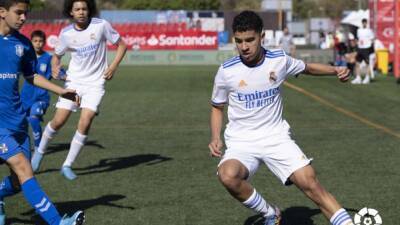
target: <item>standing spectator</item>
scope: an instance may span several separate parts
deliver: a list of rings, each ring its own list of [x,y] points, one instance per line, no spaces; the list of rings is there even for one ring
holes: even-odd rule
[[[369,65],[370,63],[370,55],[374,53],[374,49],[373,44],[375,37],[374,33],[371,29],[367,27],[368,22],[367,19],[363,19],[362,22],[362,28],[357,29],[357,37],[358,43],[357,58],[356,56],[357,61],[355,70],[356,74],[356,78],[350,83],[355,84],[368,84],[370,83],[371,69]],[[361,77],[361,63],[364,62],[366,67],[367,67],[367,71],[363,80]]]
[[[295,54],[295,50],[296,48],[293,42],[293,38],[289,31],[288,27],[284,27],[283,31],[283,35],[279,40],[279,46],[284,50],[287,55],[294,56]]]

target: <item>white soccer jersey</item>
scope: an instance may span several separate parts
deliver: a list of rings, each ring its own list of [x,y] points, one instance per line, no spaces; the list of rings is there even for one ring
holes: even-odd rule
[[[228,116],[229,122],[225,130],[225,140],[248,141],[289,132],[289,126],[282,117],[282,107],[281,86],[288,76],[294,76],[305,70],[305,63],[286,55],[283,50],[265,50],[265,58],[259,65],[252,67],[246,66],[241,60],[239,56],[232,58],[221,65],[215,78],[213,91],[211,101],[213,105],[220,105],[228,103]]]
[[[103,77],[104,73],[108,66],[106,53],[107,51],[107,40],[113,44],[117,43],[120,38],[120,36],[118,32],[114,30],[108,22],[102,19],[92,18],[88,27],[84,30],[76,30],[73,23],[62,30],[59,37],[59,41],[55,49],[55,54],[60,55],[64,55],[66,51],[71,51],[71,60],[67,72],[68,79],[73,82],[86,85],[99,86],[103,85],[105,81]]]
[[[358,44],[358,48],[364,49],[369,48],[372,46],[374,37],[374,34],[372,30],[368,28],[360,28],[357,30]]]

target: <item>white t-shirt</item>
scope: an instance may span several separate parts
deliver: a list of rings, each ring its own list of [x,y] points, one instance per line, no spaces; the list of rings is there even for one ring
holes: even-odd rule
[[[119,41],[120,37],[119,33],[113,29],[109,23],[102,19],[92,18],[88,27],[84,30],[76,30],[73,23],[62,30],[59,36],[59,41],[55,49],[55,54],[60,55],[64,55],[66,51],[71,51],[71,58],[67,72],[68,79],[74,82],[81,84],[95,86],[100,86],[104,85],[105,80],[103,77],[104,73],[108,66],[107,59],[107,40],[113,44],[117,43]]]
[[[358,48],[363,49],[369,48],[372,46],[374,37],[374,34],[372,30],[368,28],[360,28],[357,30],[358,44]]]
[[[228,103],[228,116],[229,122],[225,130],[225,140],[246,141],[273,136],[284,132],[288,133],[290,128],[286,121],[282,118],[282,111],[283,107],[281,94],[283,82],[290,76],[294,76],[305,70],[305,63],[286,55],[282,49],[276,50],[265,50],[265,57],[264,61],[253,67],[246,66],[241,60],[239,56],[230,59],[220,66],[215,78],[213,91],[211,101],[212,105],[220,105]]]
[[[279,43],[279,44],[283,50],[284,50],[286,54],[290,54],[291,53],[291,49],[293,45],[293,39],[291,34],[286,34],[288,35],[284,35],[280,38]]]

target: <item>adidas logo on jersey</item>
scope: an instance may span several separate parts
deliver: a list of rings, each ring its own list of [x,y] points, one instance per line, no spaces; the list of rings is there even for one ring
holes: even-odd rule
[[[243,80],[242,79],[239,83],[239,87],[242,87],[240,88],[247,86],[247,83]]]

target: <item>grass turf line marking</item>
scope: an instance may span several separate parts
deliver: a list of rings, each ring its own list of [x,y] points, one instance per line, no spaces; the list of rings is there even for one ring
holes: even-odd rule
[[[286,86],[311,98],[318,102],[335,110],[343,114],[356,120],[360,121],[360,122],[386,133],[398,138],[400,138],[400,134],[396,132],[391,129],[377,123],[371,121],[366,118],[359,115],[343,108],[332,103],[304,89],[290,83],[286,81],[284,84]]]

